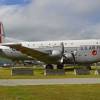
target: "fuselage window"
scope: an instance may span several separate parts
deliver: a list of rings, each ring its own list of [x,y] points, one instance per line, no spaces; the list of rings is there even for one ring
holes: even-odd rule
[[[70,52],[73,53],[73,51]]]
[[[87,56],[86,53],[85,56]]]
[[[70,44],[73,45],[73,43]]]
[[[95,43],[98,44],[98,42]]]
[[[92,46],[92,49],[95,49],[95,46]]]
[[[83,50],[84,50],[82,46],[80,49]]]
[[[97,46],[97,49],[100,49],[100,46]]]
[[[56,44],[57,43],[53,44],[56,45]]]
[[[89,50],[88,49],[85,45],[85,50]]]
[[[89,50],[91,50],[92,49],[90,45]]]
[[[67,43],[64,44],[67,45]]]
[[[43,43],[41,43],[41,46],[43,46]]]

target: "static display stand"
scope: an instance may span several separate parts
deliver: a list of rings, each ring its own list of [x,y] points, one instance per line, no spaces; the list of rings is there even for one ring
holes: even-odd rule
[[[47,75],[65,75],[65,70],[63,69],[45,69],[44,72],[45,77]]]
[[[74,74],[77,75],[86,75],[90,74],[90,70],[88,69],[74,69]]]
[[[11,74],[12,76],[19,75],[34,75],[33,70],[33,68],[12,68]]]
[[[95,71],[95,75],[100,75],[100,69],[96,69]]]

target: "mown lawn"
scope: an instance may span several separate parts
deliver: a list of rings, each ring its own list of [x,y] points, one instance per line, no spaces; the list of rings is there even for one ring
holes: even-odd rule
[[[6,87],[0,87],[0,100],[100,100],[100,84],[96,84],[94,85],[50,85],[46,86],[48,85],[44,86],[22,86]]]

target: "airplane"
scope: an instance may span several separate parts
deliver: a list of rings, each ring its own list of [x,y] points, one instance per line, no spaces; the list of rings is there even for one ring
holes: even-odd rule
[[[26,60],[32,60],[32,58],[26,55],[21,53],[21,52],[6,46],[1,45],[3,43],[5,43],[5,34],[3,24],[0,22],[0,57],[3,58],[11,59],[13,61]]]
[[[46,66],[44,67],[47,69],[52,69],[55,67],[52,65],[56,65],[58,69],[63,69],[64,65],[65,64],[82,65],[86,65],[83,67],[89,68],[87,69],[91,69],[91,64],[95,63],[100,62],[100,40],[94,39],[90,39],[88,40],[68,40],[52,41],[43,41],[27,42],[10,43],[3,44],[1,45],[7,46],[11,48],[16,49],[18,51],[22,52],[22,53],[32,57],[33,58],[38,60],[39,61],[44,62]]]

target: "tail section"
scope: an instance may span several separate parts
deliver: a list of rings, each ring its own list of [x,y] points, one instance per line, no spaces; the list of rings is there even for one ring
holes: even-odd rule
[[[0,43],[3,43],[4,41],[5,36],[3,24],[0,22]]]

